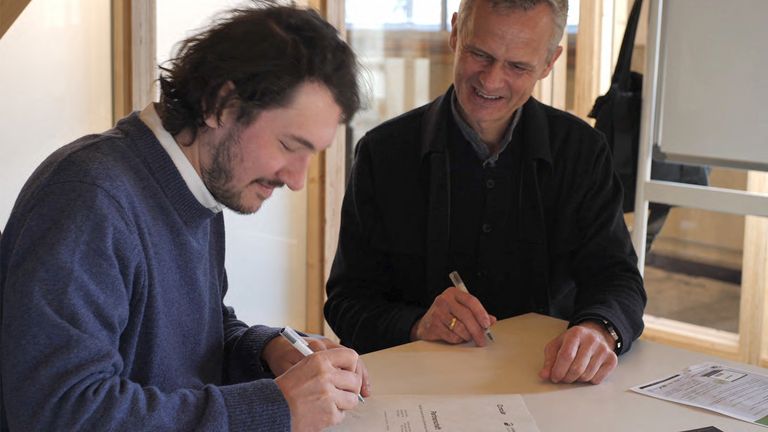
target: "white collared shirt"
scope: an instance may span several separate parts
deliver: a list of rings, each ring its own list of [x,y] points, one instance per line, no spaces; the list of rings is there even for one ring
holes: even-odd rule
[[[149,127],[168,154],[192,193],[202,205],[214,212],[218,213],[222,210],[221,206],[211,194],[198,174],[171,134],[163,128],[162,122],[154,107],[154,103],[150,103],[141,112],[139,116],[142,121]]]

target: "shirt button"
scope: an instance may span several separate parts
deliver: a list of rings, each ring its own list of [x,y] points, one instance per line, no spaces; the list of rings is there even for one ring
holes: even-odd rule
[[[489,233],[491,230],[491,225],[486,223],[482,227],[482,231],[485,233]]]
[[[486,185],[488,189],[491,189],[495,187],[495,181],[493,179],[489,179],[486,181]]]

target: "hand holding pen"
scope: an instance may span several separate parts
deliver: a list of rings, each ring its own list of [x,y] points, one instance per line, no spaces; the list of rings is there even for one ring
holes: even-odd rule
[[[411,341],[422,340],[443,341],[454,344],[469,341],[474,341],[476,345],[481,347],[493,341],[492,337],[487,339],[485,330],[496,323],[496,318],[488,314],[478,299],[467,292],[465,286],[463,291],[457,287],[449,287],[436,298],[425,315],[414,324],[411,333]]]
[[[306,357],[314,353],[309,346],[308,342],[303,338],[294,330],[290,326],[286,326],[280,331],[280,335],[284,338],[295,348]],[[365,400],[358,392],[357,397],[359,401],[365,403]]]
[[[353,350],[344,347],[321,349],[324,344],[323,339],[311,338],[309,343],[289,329],[282,332],[283,336],[275,338],[266,345],[265,350],[272,344],[272,354],[277,353],[278,357],[287,357],[293,365],[275,378],[274,382],[282,393],[290,409],[291,423],[291,431],[318,431],[340,423],[345,418],[345,412],[357,408],[359,404],[358,396],[363,380],[360,375],[362,365],[358,354]],[[267,361],[273,371],[274,357],[270,356],[272,362]],[[313,354],[310,345],[316,346],[317,350]],[[262,352],[262,359],[266,359]]]
[[[449,274],[449,277],[451,280],[459,290],[469,295],[469,293],[463,281],[459,276],[458,272],[454,271]],[[489,329],[490,323],[488,326],[484,326],[483,329],[485,336],[490,342],[494,342],[493,336]],[[453,323],[455,326],[455,321]]]

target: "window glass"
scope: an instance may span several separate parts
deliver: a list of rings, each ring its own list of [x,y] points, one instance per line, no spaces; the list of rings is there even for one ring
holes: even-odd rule
[[[644,278],[648,299],[646,314],[734,333],[738,333],[739,327],[745,216],[679,207],[672,207],[646,258]],[[658,205],[651,202],[649,232],[654,224],[654,210]]]
[[[441,17],[443,0],[378,0],[374,2],[367,0],[347,0],[345,5],[346,9],[346,24],[348,29],[373,29],[384,28],[396,30],[416,29],[428,31],[441,31]]]
[[[412,21],[414,25],[439,30],[440,26],[441,14],[442,0],[421,0],[417,1],[412,1]]]

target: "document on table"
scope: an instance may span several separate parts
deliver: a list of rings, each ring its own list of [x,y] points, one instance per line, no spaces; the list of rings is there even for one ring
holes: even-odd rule
[[[630,389],[636,392],[665,400],[702,408],[752,423],[768,427],[768,376],[721,365],[714,363],[705,363],[693,366],[677,374],[645,384]]]
[[[329,432],[446,432],[462,431],[485,432],[535,432],[539,431],[521,396],[517,394],[503,394],[499,395],[396,395],[374,396],[367,398],[365,404],[359,404],[356,410],[346,412],[343,423],[325,430]]]

